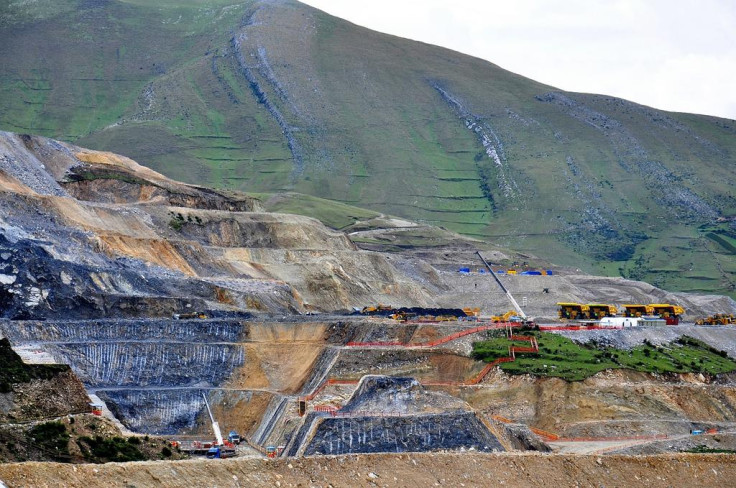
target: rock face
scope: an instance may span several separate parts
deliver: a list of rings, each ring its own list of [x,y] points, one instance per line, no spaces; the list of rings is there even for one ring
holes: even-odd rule
[[[316,413],[306,420],[290,446],[289,453],[293,455],[337,454],[383,452],[417,452],[439,450],[471,449],[482,451],[500,451],[504,449],[497,439],[470,409],[467,404],[443,392],[428,392],[415,379],[368,375],[364,377],[350,399],[338,413],[336,418],[320,416]]]
[[[461,248],[393,253],[359,250],[349,237],[307,217],[263,212],[257,201],[242,194],[215,191],[172,181],[122,156],[88,150],[42,138],[0,132],[0,329],[16,348],[42,351],[54,361],[68,363],[90,392],[94,392],[127,427],[138,432],[168,434],[210,434],[202,396],[205,392],[219,420],[246,433],[261,445],[287,445],[294,454],[458,449],[499,450],[497,438],[473,409],[490,415],[490,405],[509,417],[552,429],[556,410],[491,395],[494,387],[454,390],[484,367],[468,357],[471,343],[483,335],[466,336],[439,349],[354,349],[348,342],[424,343],[473,326],[466,323],[416,325],[338,315],[302,316],[305,311],[331,311],[380,303],[394,305],[480,306],[486,315],[510,308],[505,296],[486,274],[456,272],[475,258],[473,241],[463,241]],[[691,313],[727,312],[734,302],[725,298],[673,296],[644,283],[561,273],[550,276],[506,276],[502,278],[531,314],[541,317],[554,315],[556,301],[622,301],[631,296],[644,303],[682,299]],[[40,411],[57,414],[39,391],[56,389],[66,405],[77,405],[70,397],[82,387],[60,374],[59,385],[31,382],[0,402],[5,415],[27,415],[16,403],[41,405]],[[320,393],[319,402],[346,405],[340,419],[312,413],[302,418],[296,413],[296,397],[314,393],[330,378],[356,379],[375,373],[402,376],[402,380],[370,376],[355,391],[331,386]],[[205,312],[207,317],[174,321],[172,314],[200,316],[191,312]],[[439,391],[424,388],[419,382],[450,384]],[[519,390],[521,399],[533,398],[534,386]],[[654,390],[653,402],[664,396]]]
[[[621,456],[541,455],[537,454],[487,455],[472,453],[343,456],[266,461],[252,458],[238,458],[227,460],[190,460],[172,463],[112,463],[104,465],[65,465],[52,463],[0,464],[0,477],[11,486],[61,486],[79,488],[114,486],[124,480],[129,486],[164,487],[181,484],[183,478],[190,484],[205,486],[231,486],[235,481],[243,486],[264,487],[280,486],[293,487],[302,485],[367,487],[392,482],[399,486],[435,486],[441,484],[449,486],[504,486],[527,487],[550,486],[645,486],[653,488],[667,488],[673,486],[697,486],[705,488],[720,488],[729,485],[736,475],[736,461],[731,454],[674,454],[641,457]]]
[[[7,318],[78,318],[162,316],[205,309],[234,309],[261,312],[302,312],[308,309],[334,310],[385,302],[396,306],[429,305],[456,306],[480,305],[487,314],[509,307],[506,298],[486,276],[458,275],[456,265],[479,265],[468,241],[456,261],[435,258],[443,253],[389,255],[385,253],[359,250],[344,233],[333,231],[309,217],[262,212],[258,201],[241,193],[218,191],[176,182],[117,154],[93,151],[39,137],[0,132],[0,315]],[[535,316],[554,316],[556,301],[583,300],[603,301],[624,296],[647,302],[679,301],[700,315],[736,307],[732,300],[700,299],[671,295],[645,284],[618,279],[555,275],[505,278],[509,289],[517,296],[528,298],[528,307]]]
[[[356,418],[327,418],[321,422],[305,451],[305,455],[330,454],[419,452],[441,450],[470,449],[480,451],[502,451],[503,447],[474,414],[468,412],[457,414],[442,414],[402,417],[374,417],[368,416]]]
[[[88,150],[43,138],[0,132],[0,305],[3,317],[14,318],[164,316],[172,313],[217,308],[230,308],[276,312],[303,312],[303,301],[322,309],[346,308],[374,301],[406,301],[421,304],[428,300],[426,292],[376,254],[358,250],[345,234],[331,231],[312,218],[263,212],[257,199],[235,192],[222,192],[175,182],[122,156]]]
[[[12,349],[9,340],[3,337],[0,341],[0,357],[2,361],[2,371],[0,371],[0,424],[11,422],[21,422],[90,411],[89,399],[83,385],[67,365],[26,365]]]

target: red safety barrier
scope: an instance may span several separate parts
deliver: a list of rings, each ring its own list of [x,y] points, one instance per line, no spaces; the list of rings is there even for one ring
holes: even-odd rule
[[[329,385],[342,385],[357,384],[360,380],[353,380],[331,379],[327,379],[320,384],[317,389],[316,389],[310,394],[299,398],[300,401],[311,401]]]
[[[517,423],[512,420],[507,418],[496,415],[492,415],[491,418],[492,418],[503,423]]]
[[[539,429],[530,426],[530,430],[537,435],[547,440],[551,441],[555,441],[560,439],[558,435]]]
[[[510,356],[499,358],[489,363],[473,378],[464,382],[421,382],[427,386],[467,386],[479,384],[494,367],[502,363],[515,361],[515,352],[538,352],[538,345],[536,337],[512,335],[510,329],[522,326],[517,323],[497,323],[475,327],[454,333],[437,340],[419,344],[403,344],[396,342],[347,342],[348,347],[368,347],[399,346],[407,348],[422,348],[433,347],[456,339],[464,336],[492,329],[509,329],[509,339],[516,341],[528,341],[532,347],[509,346],[509,352]],[[310,402],[329,385],[342,384],[357,384],[359,380],[326,379],[309,395],[299,398],[300,402]],[[334,416],[339,411],[339,407],[325,406],[315,406],[314,411],[327,412]]]
[[[314,411],[325,412],[335,412],[339,410],[339,408],[335,406],[331,405],[318,405],[314,407]]]
[[[494,367],[502,363],[515,361],[513,357],[503,357],[499,358],[488,364],[486,366],[476,377],[462,384],[464,385],[475,385],[481,382]]]
[[[424,343],[403,343],[392,341],[382,341],[360,342],[351,341],[345,345],[349,347],[392,347],[421,348],[434,347],[468,335],[488,330],[495,330],[509,328],[516,328],[521,327],[521,324],[515,323],[493,323],[495,324],[484,325],[460,331],[438,339]]]
[[[558,437],[557,440],[561,442],[598,442],[640,440],[655,440],[666,439],[670,437],[665,434],[657,434],[659,435],[639,436],[625,436],[603,437]]]

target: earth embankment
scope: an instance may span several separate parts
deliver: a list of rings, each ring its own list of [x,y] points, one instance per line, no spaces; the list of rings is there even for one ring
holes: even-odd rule
[[[75,465],[48,463],[0,464],[0,477],[9,487],[64,488],[186,486],[259,487],[263,486],[284,488],[302,486],[327,487],[375,487],[460,486],[470,487],[506,486],[525,487],[575,486],[646,486],[650,488],[669,488],[673,486],[689,486],[721,488],[731,485],[736,476],[736,456],[720,454],[679,454],[648,456],[605,456],[518,454],[442,453],[334,456],[281,460],[247,458],[226,460],[195,460],[163,463],[159,462],[113,463],[102,465]]]

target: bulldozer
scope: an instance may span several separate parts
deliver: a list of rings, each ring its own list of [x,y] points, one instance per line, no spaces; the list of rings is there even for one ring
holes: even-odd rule
[[[695,325],[729,325],[736,324],[736,316],[732,314],[715,314],[702,319],[696,320]]]

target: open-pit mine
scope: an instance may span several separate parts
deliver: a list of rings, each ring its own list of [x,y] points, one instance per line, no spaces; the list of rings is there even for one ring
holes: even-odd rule
[[[120,155],[94,151],[39,137],[0,132],[0,332],[14,352],[5,356],[14,369],[0,386],[0,434],[23,449],[0,449],[8,464],[0,465],[0,479],[12,486],[87,486],[184,484],[225,486],[233,482],[293,487],[306,479],[318,486],[408,486],[415,480],[480,486],[492,480],[534,486],[577,479],[620,486],[632,480],[657,487],[697,478],[700,486],[726,486],[735,476],[733,455],[736,442],[736,326],[693,324],[698,317],[736,313],[736,303],[728,297],[667,292],[642,282],[591,276],[444,231],[442,246],[402,245],[402,232],[423,227],[387,216],[364,223],[361,233],[371,232],[372,245],[360,247],[349,235],[302,216],[265,212],[257,198],[175,182]],[[679,325],[599,328],[584,325],[545,332],[542,324],[559,324],[557,303],[677,303],[686,310]],[[96,449],[95,428],[128,447],[160,442],[145,462],[96,468],[40,465],[22,461],[98,461],[104,458]],[[27,433],[47,423],[92,431],[55,446]],[[378,304],[433,310],[470,310],[469,314],[393,317],[363,311]],[[560,372],[574,356],[594,358],[579,369],[611,360],[611,365],[575,381]],[[494,282],[477,252],[495,267],[542,268],[546,273],[504,273]],[[534,322],[492,320],[511,308],[510,295]],[[209,451],[234,441],[235,459],[196,460]],[[152,460],[179,457],[189,453],[193,461]],[[432,465],[454,465],[440,473]],[[482,357],[479,344],[491,344]]]

